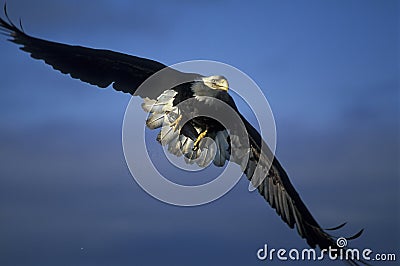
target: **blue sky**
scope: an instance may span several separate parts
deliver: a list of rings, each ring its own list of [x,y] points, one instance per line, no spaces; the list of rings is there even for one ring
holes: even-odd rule
[[[400,199],[399,66],[399,5],[397,1],[262,1],[246,4],[239,1],[208,1],[200,3],[181,1],[88,1],[8,0],[9,15],[16,20],[21,16],[26,32],[35,36],[68,43],[108,49],[150,58],[169,64],[196,59],[206,59],[224,62],[242,70],[258,83],[270,103],[277,125],[277,155],[306,204],[323,227],[331,227],[347,220],[349,226],[338,234],[349,235],[364,227],[365,235],[351,243],[356,247],[368,247],[377,252],[394,252],[399,250]],[[146,194],[132,179],[125,163],[121,143],[122,120],[130,96],[109,89],[101,90],[56,72],[42,62],[33,60],[4,39],[0,42],[1,95],[0,104],[0,265],[263,265],[267,262],[258,262],[254,253],[266,243],[273,247],[307,247],[295,231],[289,229],[259,195],[247,192],[247,182],[244,178],[231,192],[213,203],[198,207],[186,208],[167,205]]]

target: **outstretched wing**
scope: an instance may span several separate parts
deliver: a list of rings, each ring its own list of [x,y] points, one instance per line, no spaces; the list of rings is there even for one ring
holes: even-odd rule
[[[266,200],[282,219],[291,228],[296,227],[298,234],[305,239],[310,246],[314,248],[318,246],[322,249],[329,249],[329,247],[339,250],[343,247],[338,247],[336,242],[337,238],[331,235],[319,225],[308,209],[291,183],[287,174],[275,156],[271,156],[268,147],[263,141],[257,130],[244,118],[242,118],[248,132],[250,148],[250,154],[248,162],[244,172],[248,178],[252,183],[257,185],[257,188],[262,197]],[[364,261],[350,258],[346,261],[353,265],[358,265],[358,262],[366,264]],[[361,230],[353,236],[346,238],[350,240],[357,238],[362,234],[363,230]],[[342,227],[346,224],[344,223],[339,226],[326,230],[335,230]],[[272,164],[266,161],[272,159]],[[271,166],[267,169],[262,169],[269,166]]]
[[[290,228],[296,227],[298,232],[301,237],[306,239],[307,243],[314,248],[318,245],[322,249],[335,245],[333,238],[322,229],[313,217],[308,209],[291,183],[286,172],[275,157],[268,156],[265,152],[268,148],[257,131],[252,125],[243,118],[249,135],[250,153],[249,160],[244,172],[248,178],[253,184],[257,184],[258,191],[277,213]],[[262,168],[270,166],[269,171]],[[265,161],[272,160],[272,164]],[[267,175],[263,176],[264,172]]]
[[[30,36],[23,31],[22,26],[19,29],[9,18],[5,7],[6,20],[0,18],[0,32],[10,37],[9,40],[17,44],[22,45],[21,49],[29,53],[33,58],[43,60],[57,70],[65,74],[70,74],[72,78],[80,79],[80,80],[100,87],[105,88],[111,85],[118,91],[122,91],[133,95],[139,86],[149,77],[162,69],[167,68],[164,64],[148,59],[124,54],[107,50],[95,49],[79,46],[70,45],[44,40]],[[159,95],[162,91],[141,91],[140,96],[154,98]],[[168,68],[169,76],[180,76],[187,74]]]

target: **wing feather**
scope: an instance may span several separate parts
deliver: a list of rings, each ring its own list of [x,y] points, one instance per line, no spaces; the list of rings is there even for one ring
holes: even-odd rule
[[[25,33],[22,29],[17,27],[9,18],[5,7],[5,13],[6,19],[0,18],[0,27],[1,33],[10,37],[8,40],[22,46],[20,49],[30,54],[32,58],[42,60],[57,70],[64,74],[69,74],[71,77],[102,88],[112,85],[115,90],[129,93],[133,95],[139,86],[149,77],[159,71],[166,68],[168,66],[153,60],[102,49],[96,49],[73,45],[64,44],[33,37]],[[165,89],[155,86],[153,91],[141,91],[139,96],[144,97],[156,98]],[[182,75],[193,77],[196,75],[181,72],[168,68],[171,82],[182,77]]]
[[[336,243],[336,239],[321,228],[308,209],[291,183],[286,173],[277,159],[273,157],[272,165],[262,183],[258,187],[258,191],[269,203],[271,207],[275,209],[277,213],[290,228],[296,227],[298,234],[307,241],[308,245],[314,248],[318,246],[322,249],[327,249],[331,247],[335,249],[340,250]],[[267,165],[261,162],[259,160],[268,160],[268,156],[260,156],[262,139],[258,132],[251,126],[245,118],[242,118],[249,134],[250,149],[251,153],[250,158],[255,157],[258,164]],[[363,260],[357,260],[349,259],[347,262],[353,265],[366,264]],[[248,168],[254,168],[254,163],[249,161],[244,173],[252,173]],[[362,230],[354,236],[360,237]],[[252,176],[246,175],[251,182]],[[351,237],[347,240],[355,239]],[[337,229],[341,227],[340,225]]]

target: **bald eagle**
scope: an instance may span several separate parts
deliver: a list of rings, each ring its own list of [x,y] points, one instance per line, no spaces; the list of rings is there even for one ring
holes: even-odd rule
[[[197,163],[204,166],[211,161],[217,166],[223,166],[226,161],[231,159],[232,149],[232,141],[224,126],[217,121],[202,116],[191,119],[185,123],[181,123],[189,109],[177,108],[179,103],[187,99],[194,99],[200,104],[205,104],[212,108],[213,102],[207,102],[204,97],[220,100],[234,109],[238,114],[244,125],[247,132],[249,147],[249,159],[246,165],[242,165],[243,172],[250,181],[255,177],[255,170],[258,166],[269,165],[262,182],[256,186],[259,192],[287,225],[291,228],[296,228],[299,235],[307,241],[308,245],[314,248],[318,246],[322,249],[337,248],[336,238],[326,231],[341,228],[345,224],[329,229],[323,229],[312,215],[291,183],[286,172],[274,155],[270,164],[266,162],[269,156],[263,156],[264,152],[261,148],[263,142],[262,138],[255,128],[239,113],[234,101],[229,94],[229,82],[224,76],[216,75],[207,77],[193,73],[184,73],[152,60],[111,51],[64,44],[36,38],[25,33],[22,26],[18,27],[12,22],[8,15],[5,7],[5,19],[0,18],[0,29],[2,33],[8,36],[10,41],[20,45],[22,50],[29,53],[34,59],[42,60],[64,74],[68,74],[73,78],[104,88],[111,85],[115,90],[144,98],[142,108],[150,114],[146,122],[147,126],[151,129],[158,129],[167,125],[167,133],[158,135],[158,140],[162,145],[167,145],[172,153],[182,152],[189,161],[203,156],[203,160]],[[189,81],[170,88],[167,84],[158,84],[150,90],[143,90],[137,92],[138,87],[150,77],[161,70],[166,70],[169,74],[170,81],[182,78]],[[212,138],[216,144],[217,151],[210,156],[204,156],[205,149],[202,145],[204,137]],[[362,230],[356,234],[348,239],[353,239],[361,236]],[[357,260],[348,260],[349,263],[357,265]]]

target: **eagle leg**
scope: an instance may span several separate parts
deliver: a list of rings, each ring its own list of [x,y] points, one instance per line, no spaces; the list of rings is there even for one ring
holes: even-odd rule
[[[174,132],[176,131],[182,118],[182,114],[180,114],[176,120],[171,123],[170,124],[171,127],[173,128]]]
[[[207,129],[205,130],[201,133],[199,135],[194,143],[193,150],[194,151],[196,151],[198,149],[198,145],[201,140],[207,135],[208,131]]]

